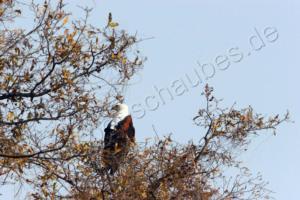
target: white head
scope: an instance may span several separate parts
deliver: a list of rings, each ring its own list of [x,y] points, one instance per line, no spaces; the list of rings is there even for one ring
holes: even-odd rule
[[[122,120],[130,114],[129,111],[128,107],[127,105],[122,103],[120,103],[116,104],[116,105],[112,107],[112,110],[116,111],[115,115],[114,113],[114,118],[111,123],[111,127],[113,128]]]
[[[129,110],[127,105],[122,103],[119,103],[112,107],[113,108],[111,109],[116,111],[116,117],[118,117],[124,119],[125,117],[129,115]]]

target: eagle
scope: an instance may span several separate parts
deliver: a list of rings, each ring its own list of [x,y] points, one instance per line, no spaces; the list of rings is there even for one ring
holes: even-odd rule
[[[105,134],[104,139],[104,147],[102,157],[105,169],[111,174],[114,174],[118,169],[120,165],[125,159],[128,153],[130,148],[135,144],[135,127],[134,129],[132,118],[129,112],[128,105],[121,103],[119,103],[112,107],[115,112],[113,118],[104,130]]]

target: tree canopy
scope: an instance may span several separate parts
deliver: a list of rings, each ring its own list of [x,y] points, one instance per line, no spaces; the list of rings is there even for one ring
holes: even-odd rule
[[[138,144],[130,150],[126,160],[115,174],[111,175],[103,171],[101,157],[104,144],[95,131],[100,123],[111,116],[110,107],[121,99],[122,89],[143,65],[145,58],[141,56],[136,46],[139,41],[136,36],[118,29],[118,24],[109,13],[105,27],[99,28],[87,23],[91,10],[87,8],[82,9],[84,17],[76,19],[68,12],[62,0],[52,3],[47,0],[42,3],[23,3],[16,0],[0,0],[0,173],[1,185],[7,185],[12,182],[28,186],[30,190],[27,195],[28,199],[198,199],[206,200],[211,199],[229,200],[234,199],[254,199],[269,198],[269,191],[260,175],[252,176],[250,172],[236,157],[237,153],[245,150],[255,135],[261,130],[276,130],[277,126],[288,119],[288,113],[282,117],[278,115],[267,118],[254,112],[253,107],[239,109],[234,106],[224,109],[220,104],[220,100],[214,97],[212,87],[206,85],[202,95],[206,106],[200,109],[194,119],[195,124],[199,127],[199,140],[180,145],[169,136]],[[33,13],[32,28],[18,28],[18,21],[25,11]],[[235,168],[236,176],[226,174],[225,168]]]

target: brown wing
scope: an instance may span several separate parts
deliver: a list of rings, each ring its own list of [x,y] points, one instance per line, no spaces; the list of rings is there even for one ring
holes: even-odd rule
[[[134,143],[135,141],[135,128],[134,128],[132,119],[131,115],[128,115],[128,116],[124,118],[120,123],[119,121],[118,127],[121,131],[122,133],[127,135],[131,142]]]
[[[110,127],[110,123],[108,126],[105,130],[104,147],[103,156],[103,160],[104,164],[106,167],[110,172],[112,174],[117,170],[120,164],[125,158],[129,150],[129,148],[135,141],[135,129],[134,129],[131,116],[129,115],[121,121],[117,125],[116,129],[111,129]],[[129,137],[129,142],[128,140]]]
[[[102,160],[105,168],[112,174],[117,170],[121,161],[121,158],[124,157],[122,154],[124,151],[124,145],[126,145],[126,139],[119,129],[111,129],[111,123],[104,129],[105,133],[104,142],[104,147],[102,155]]]

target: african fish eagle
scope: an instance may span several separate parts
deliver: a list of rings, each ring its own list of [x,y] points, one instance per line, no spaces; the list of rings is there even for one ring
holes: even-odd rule
[[[114,117],[107,126],[104,130],[105,134],[104,140],[103,161],[105,168],[110,172],[108,173],[113,174],[124,160],[129,150],[129,148],[135,144],[135,129],[133,125],[132,118],[129,112],[128,106],[125,104],[118,103],[111,109],[115,111]]]

